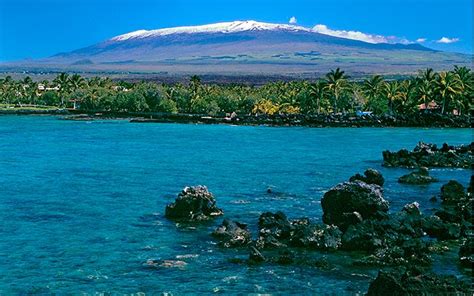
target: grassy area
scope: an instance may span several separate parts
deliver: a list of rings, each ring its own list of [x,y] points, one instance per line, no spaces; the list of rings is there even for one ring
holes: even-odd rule
[[[30,111],[28,110],[35,111],[48,111],[56,110],[60,109],[56,106],[52,106],[32,105],[25,105],[21,106],[13,104],[0,104],[0,111],[11,110],[18,111],[16,110],[26,111]]]

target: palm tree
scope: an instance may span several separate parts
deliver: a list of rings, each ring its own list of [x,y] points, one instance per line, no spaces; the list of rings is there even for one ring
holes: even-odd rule
[[[416,91],[418,98],[418,102],[424,104],[426,109],[428,108],[429,103],[433,100],[434,94],[433,90],[434,88],[434,84],[438,74],[431,68],[427,68],[427,69],[420,71],[418,76],[416,79]]]
[[[64,106],[64,98],[66,95],[70,90],[70,79],[68,74],[63,72],[64,73],[60,73],[53,81],[59,88],[59,93],[61,101],[61,106]]]
[[[449,106],[449,105],[462,91],[462,84],[459,75],[453,72],[440,72],[435,82],[436,90],[437,94],[438,94],[441,101],[442,107],[441,111],[443,115]]]
[[[385,82],[382,76],[378,75],[374,75],[369,79],[364,80],[363,84],[363,88],[368,98],[375,98],[379,96],[384,86],[384,82]]]
[[[456,99],[459,111],[462,111],[460,107],[463,106],[467,110],[472,103],[472,98],[474,97],[473,90],[474,78],[474,74],[471,70],[464,66],[463,67],[455,66],[453,72],[458,75],[460,80],[461,86],[461,93]]]
[[[393,82],[388,82],[384,84],[384,89],[386,100],[387,98],[388,110],[389,114],[393,114],[393,102],[398,99],[401,95],[400,90],[400,85],[398,81],[391,81]]]
[[[86,84],[86,83],[85,79],[78,74],[75,74],[71,76],[69,80],[69,84],[72,91],[75,91],[85,86]]]
[[[333,98],[334,108],[332,113],[337,113],[338,102],[341,95],[347,90],[348,86],[347,81],[348,77],[344,74],[345,72],[340,70],[340,68],[335,69],[337,70],[332,70],[326,74],[326,84],[325,89],[330,92]]]
[[[420,71],[419,72],[419,79],[428,83],[429,84],[433,82],[436,78],[436,74],[432,68],[427,68],[427,69]]]
[[[382,76],[378,75],[375,75],[363,81],[362,88],[364,92],[364,93],[367,97],[370,105],[374,106],[378,105],[377,100],[381,97],[381,93],[384,87],[385,83],[385,82]]]
[[[87,81],[88,86],[91,87],[97,87],[101,86],[101,81],[102,79],[100,77],[96,76],[91,78]]]
[[[427,111],[428,107],[433,95],[433,84],[429,84],[424,81],[418,81],[416,88],[418,99],[419,97],[419,103],[425,104],[424,105]]]
[[[392,108],[398,112],[403,114],[407,114],[410,113],[412,107],[413,99],[412,101],[413,96],[413,92],[415,88],[415,84],[414,80],[410,79],[406,79],[399,83],[399,94],[392,103]]]
[[[199,102],[200,98],[201,80],[202,79],[198,76],[196,75],[192,75],[190,79],[191,98],[190,99],[190,107],[189,105],[190,111],[191,111],[195,105]]]
[[[310,84],[309,89],[309,94],[307,98],[309,99],[306,103],[307,106],[304,106],[309,110],[314,111],[315,107],[316,109],[316,113],[319,114],[321,113],[321,101],[324,97],[325,93],[325,86],[323,81],[318,81],[315,83]]]

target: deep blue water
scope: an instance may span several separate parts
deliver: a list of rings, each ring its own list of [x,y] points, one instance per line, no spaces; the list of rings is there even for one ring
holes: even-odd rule
[[[164,208],[185,185],[207,185],[217,198],[218,206],[224,209],[226,217],[250,224],[254,230],[259,214],[265,211],[282,210],[292,218],[307,216],[316,221],[321,217],[320,199],[326,190],[356,173],[371,167],[381,170],[386,179],[385,196],[391,203],[391,210],[397,210],[405,204],[417,200],[427,213],[434,206],[427,200],[438,193],[442,183],[450,179],[456,179],[466,184],[470,175],[469,170],[436,169],[431,172],[443,182],[420,187],[397,184],[396,179],[409,170],[383,168],[381,151],[387,149],[413,148],[418,141],[457,144],[473,141],[470,129],[360,128],[294,128],[252,127],[220,125],[136,124],[125,121],[105,121],[83,122],[59,120],[55,117],[21,116],[0,116],[0,294],[37,292],[42,293],[154,293],[169,292],[175,295],[198,293],[205,294],[220,293],[353,294],[366,291],[370,279],[376,275],[377,269],[359,269],[345,265],[347,254],[313,254],[317,257],[326,256],[332,265],[328,270],[305,267],[264,265],[251,267],[227,262],[229,258],[246,256],[246,251],[220,250],[209,234],[222,220],[193,229],[183,228],[163,218]],[[148,259],[180,259],[188,264],[183,268],[149,268],[144,264]],[[437,271],[455,274],[459,272],[454,262],[450,264],[438,264]],[[270,195],[265,192],[271,186],[276,194]]]

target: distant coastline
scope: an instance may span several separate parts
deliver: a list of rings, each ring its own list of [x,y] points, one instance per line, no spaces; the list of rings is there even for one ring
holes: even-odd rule
[[[239,84],[205,84],[198,75],[191,76],[188,83],[164,84],[142,81],[138,82],[116,81],[106,77],[85,78],[78,74],[61,73],[55,79],[36,82],[30,76],[18,81],[9,76],[0,80],[0,114],[41,114],[64,115],[67,120],[85,120],[123,118],[135,123],[191,123],[281,126],[338,127],[470,127],[471,96],[473,85],[473,73],[469,68],[456,66],[451,71],[438,73],[431,69],[420,70],[417,76],[399,80],[391,80],[379,75],[374,75],[361,81],[352,79],[339,68],[330,71],[322,78],[315,81],[277,81],[258,86]]]
[[[380,116],[372,115],[362,116],[358,116],[354,114],[324,115],[286,114],[262,115],[237,115],[231,118],[224,114],[212,116],[203,114],[187,114],[153,113],[147,112],[143,113],[129,112],[85,112],[78,110],[56,109],[16,109],[6,110],[0,110],[0,115],[44,115],[61,116],[60,119],[78,121],[104,120],[115,119],[123,119],[128,120],[132,123],[171,123],[194,124],[222,124],[256,126],[262,125],[273,126],[302,127],[313,127],[317,128],[330,127],[347,127],[351,128],[364,127],[404,127],[439,128],[467,128],[471,127],[471,119],[469,115],[462,115],[458,116],[450,115],[444,115],[433,113],[421,113],[416,115],[406,116],[401,115],[393,116],[384,115]]]

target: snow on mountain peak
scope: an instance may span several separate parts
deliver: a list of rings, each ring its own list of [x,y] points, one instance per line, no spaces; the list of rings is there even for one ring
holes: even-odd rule
[[[206,25],[177,27],[153,30],[140,30],[117,36],[111,39],[113,41],[123,41],[131,39],[138,39],[175,34],[211,33],[230,33],[248,31],[282,30],[291,31],[302,31],[311,32],[311,29],[295,25],[279,24],[268,23],[253,21],[235,21],[233,22],[225,22]]]

